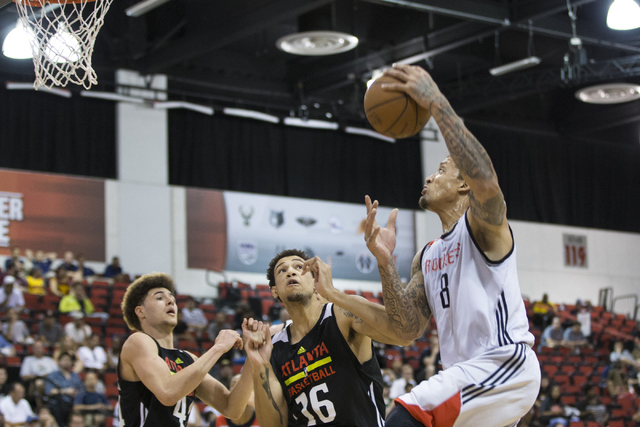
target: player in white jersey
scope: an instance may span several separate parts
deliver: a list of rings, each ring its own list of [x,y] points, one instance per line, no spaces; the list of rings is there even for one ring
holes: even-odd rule
[[[368,215],[365,230],[367,246],[377,260],[382,282],[386,310],[393,328],[402,339],[415,339],[421,336],[432,313],[437,322],[443,371],[396,399],[397,404],[387,419],[387,426],[473,426],[500,427],[513,426],[534,404],[539,389],[540,373],[538,361],[532,349],[534,337],[528,330],[528,322],[518,283],[514,240],[506,218],[506,205],[491,161],[485,150],[464,125],[426,71],[416,66],[398,65],[384,73],[402,82],[385,85],[386,89],[405,92],[431,113],[443,134],[450,156],[441,163],[437,172],[427,178],[419,203],[421,208],[430,210],[440,216],[444,234],[417,253],[413,261],[410,282],[403,287],[394,262],[396,209],[391,214],[386,228],[380,228],[375,219],[378,203],[366,197]]]

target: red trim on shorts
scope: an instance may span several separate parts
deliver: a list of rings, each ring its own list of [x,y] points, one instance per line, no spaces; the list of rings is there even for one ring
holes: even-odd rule
[[[408,410],[413,417],[427,427],[452,427],[454,424],[460,413],[461,405],[461,394],[459,392],[432,410],[430,411],[425,411],[416,405],[411,405],[399,399],[395,399],[395,404],[400,404]]]

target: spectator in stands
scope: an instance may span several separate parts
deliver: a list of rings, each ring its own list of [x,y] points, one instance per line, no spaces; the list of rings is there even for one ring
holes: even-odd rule
[[[245,318],[249,319],[250,318],[256,318],[256,317],[250,306],[248,302],[244,301],[240,301],[236,307],[236,312],[234,318],[234,322],[233,329],[241,329],[241,326]]]
[[[533,313],[533,321],[534,325],[538,326],[542,331],[550,324],[551,320],[555,314],[555,308],[553,304],[548,300],[548,295],[544,293],[541,301],[537,301],[533,303],[532,307]]]
[[[574,350],[578,350],[582,347],[586,346],[588,343],[586,339],[581,330],[581,324],[578,322],[574,322],[571,327],[567,328],[564,333],[563,340],[563,345],[567,346]]]
[[[49,286],[51,293],[59,297],[63,297],[69,293],[69,284],[71,279],[68,271],[64,267],[60,266],[55,270],[55,276],[49,279]]]
[[[92,426],[97,426],[102,425],[105,421],[105,415],[113,410],[106,395],[102,393],[98,393],[96,389],[99,379],[97,374],[93,372],[88,372],[85,377],[84,384],[84,391],[75,396],[73,408],[73,413],[82,413],[85,425]]]
[[[16,354],[15,348],[4,336],[0,334],[0,353],[4,355],[5,356],[15,356]]]
[[[242,427],[259,426],[257,419],[256,420],[254,397],[253,392],[250,398],[244,412],[240,418],[234,419],[228,419],[223,415],[219,415],[211,425],[218,427]],[[231,390],[240,379],[240,374],[239,374],[232,377],[230,384]]]
[[[193,297],[189,296],[185,302],[185,306],[182,310],[182,317],[188,328],[188,332],[194,333],[197,338],[201,338],[202,333],[207,326],[208,322],[202,310],[197,307],[197,303]]]
[[[9,387],[9,395],[3,398],[0,402],[0,412],[3,414],[5,423],[11,426],[18,425],[23,425],[29,417],[35,416],[29,404],[25,398],[24,400],[25,388],[20,382],[13,382]]]
[[[51,413],[51,412],[46,406],[41,408],[38,412],[38,417],[40,422],[41,427],[59,427],[55,419]]]
[[[598,395],[599,389],[596,385],[588,384],[586,387],[586,397],[575,406],[580,410],[580,418],[587,421],[594,421],[601,425],[603,425],[608,420],[609,416],[606,405],[601,402]]]
[[[78,267],[74,259],[74,255],[72,251],[66,251],[64,254],[62,263],[61,263],[57,268],[61,267],[70,272],[74,272],[78,271]]]
[[[177,341],[185,339],[192,340],[193,336],[188,332],[188,326],[183,319],[183,315],[181,309],[177,314],[177,323],[174,329],[173,333],[174,337],[174,341],[178,342]]]
[[[2,335],[16,345],[16,343],[23,344],[29,344],[33,342],[33,338],[32,338],[25,322],[20,319],[18,314],[15,309],[9,308],[7,311],[7,321],[2,324]]]
[[[553,348],[563,344],[564,337],[564,329],[563,331],[560,317],[556,316],[552,319],[552,324],[547,327],[544,331],[541,337],[541,346]]]
[[[107,350],[108,367],[111,369],[116,369],[120,355],[123,343],[123,336],[116,335],[112,337],[111,346]]]
[[[68,353],[64,353],[59,356],[58,362],[59,370],[48,375],[45,384],[45,394],[48,398],[48,406],[56,420],[60,425],[65,425],[73,406],[75,396],[83,390],[83,385],[78,374],[71,370],[75,362],[73,354]]]
[[[227,322],[227,314],[223,311],[218,311],[215,316],[215,320],[209,325],[208,330],[208,337],[209,341],[214,342],[219,332],[224,329],[232,329],[232,325]]]
[[[16,266],[23,263],[23,259],[20,256],[20,248],[15,246],[11,248],[11,256],[6,259],[5,262],[5,268],[4,266],[5,271],[9,270],[12,266]]]
[[[16,280],[14,276],[6,275],[3,280],[3,288],[0,292],[0,309],[5,310],[12,308],[19,312],[23,310],[25,303],[24,297],[22,292],[15,286]]]
[[[39,268],[43,276],[47,276],[49,274],[53,260],[57,257],[57,253],[50,253],[46,254],[41,250],[36,251],[34,256],[31,250],[27,249],[25,252],[26,256],[30,259],[34,268]]]
[[[624,348],[624,343],[621,341],[615,341],[613,351],[610,353],[609,358],[611,363],[619,361],[624,365],[634,366],[636,362],[632,355],[628,350]]]
[[[112,260],[111,264],[107,265],[107,266],[103,274],[104,277],[109,278],[114,278],[119,275],[122,274],[122,269],[120,265],[120,262],[119,257],[115,256]]]
[[[233,364],[231,360],[224,358],[219,363],[220,367],[218,380],[228,389],[230,389],[231,380],[234,374],[233,369]]]
[[[70,293],[62,298],[59,305],[59,310],[61,313],[80,312],[84,314],[92,314],[94,311],[94,307],[89,298],[87,297],[84,285],[80,282],[74,282],[71,286]]]
[[[92,369],[101,372],[107,369],[107,354],[102,346],[100,346],[100,335],[92,335],[86,339],[86,344],[78,349],[78,357],[81,359],[85,369]]]
[[[287,320],[290,320],[291,318],[287,310],[284,307],[280,309],[278,316],[278,318],[272,322],[271,321],[271,325],[279,325],[286,324]]]
[[[625,368],[622,362],[619,360],[614,362],[609,366],[607,374],[607,387],[609,394],[612,398],[623,394],[627,392],[629,388],[628,379]]]
[[[92,335],[92,331],[89,325],[84,322],[84,313],[77,311],[73,311],[72,316],[73,320],[64,326],[65,335],[69,336],[75,343],[79,344],[83,344],[88,337]]]
[[[545,423],[547,423],[553,419],[559,417],[563,417],[565,414],[564,405],[561,401],[562,390],[560,385],[554,383],[551,387],[550,392],[542,402],[539,411],[539,418]]]
[[[23,361],[21,366],[20,373],[21,380],[27,385],[29,400],[33,403],[32,408],[38,408],[42,406],[45,387],[44,378],[51,373],[57,370],[58,366],[53,358],[45,355],[45,348],[42,342],[36,341],[33,345],[33,354],[26,356]]]
[[[53,311],[50,310],[45,313],[43,320],[39,323],[38,328],[38,339],[43,340],[47,342],[52,345],[57,343],[63,337],[64,333],[61,325],[57,320],[55,315]]]
[[[34,295],[44,296],[46,294],[45,287],[44,278],[42,277],[41,270],[37,267],[33,267],[29,272],[26,278],[28,289],[28,293]]]
[[[77,373],[81,373],[84,369],[84,365],[80,359],[77,355],[78,344],[70,337],[64,334],[61,339],[56,345],[53,355],[54,360],[58,363],[60,356],[65,353],[68,353],[72,355],[75,361],[72,370]]]
[[[69,417],[68,427],[87,427],[84,421],[84,418],[82,414],[78,413],[74,413],[72,412]]]
[[[89,267],[85,265],[85,259],[83,254],[79,254],[77,260],[78,269],[77,272],[81,274],[81,276],[80,280],[90,277],[95,275],[95,271]]]
[[[8,376],[6,368],[2,367],[0,367],[0,399],[6,397],[9,393],[9,389]]]
[[[399,396],[405,394],[405,387],[410,384],[410,385],[415,386],[416,382],[414,378],[414,371],[412,366],[408,364],[403,364],[401,370],[401,376],[395,380],[391,383],[390,398],[394,399]]]

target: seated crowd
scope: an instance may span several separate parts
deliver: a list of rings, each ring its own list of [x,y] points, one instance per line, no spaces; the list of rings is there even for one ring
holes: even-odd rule
[[[15,247],[0,277],[0,321],[0,425],[53,426],[117,426],[117,361],[122,344],[128,333],[118,307],[129,280],[115,256],[102,274],[98,275],[70,252],[56,265],[56,254],[26,251],[23,258]],[[552,304],[545,295],[542,300],[527,304],[532,334],[536,336],[536,348],[542,369],[542,380],[537,403],[518,426],[551,427],[590,427],[595,426],[629,427],[640,423],[639,403],[640,335],[636,322],[607,312],[586,302],[578,301],[575,305],[559,306]],[[284,324],[288,318],[286,311],[263,286],[221,284],[220,297],[214,301],[200,301],[187,295],[178,295],[179,322],[174,331],[175,346],[200,354],[211,346],[221,329],[240,329],[243,319],[250,317],[267,319],[271,324]],[[392,400],[441,370],[437,329],[433,320],[422,337],[404,348],[376,344],[376,354],[383,369],[384,395],[388,413],[394,405]],[[241,420],[227,420],[211,408],[199,403],[192,412],[189,426],[257,425],[254,412],[248,409]],[[232,387],[244,360],[244,352],[232,348],[212,369],[210,373],[228,387]]]

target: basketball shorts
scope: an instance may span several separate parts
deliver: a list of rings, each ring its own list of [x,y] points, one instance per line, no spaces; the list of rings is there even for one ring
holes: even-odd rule
[[[396,405],[402,405],[421,425],[433,427],[476,427],[480,425],[488,427],[505,427],[515,425],[521,417],[525,415],[535,403],[539,390],[541,373],[538,360],[534,352],[528,345],[520,343],[506,346],[487,352],[467,361],[456,364],[414,387],[410,392],[397,398]],[[386,426],[393,427],[393,418],[390,414]]]

